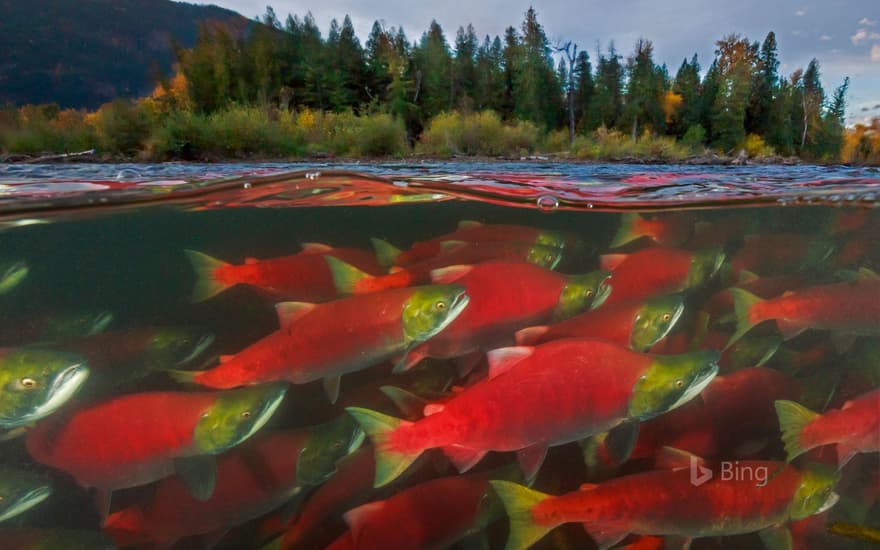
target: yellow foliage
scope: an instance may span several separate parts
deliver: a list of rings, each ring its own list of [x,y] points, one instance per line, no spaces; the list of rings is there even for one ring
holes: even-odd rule
[[[880,117],[876,117],[868,124],[858,124],[853,128],[847,130],[844,140],[844,144],[841,157],[844,162],[880,165]]]
[[[772,146],[770,146],[759,136],[755,134],[749,134],[746,138],[743,148],[750,158],[772,156],[776,153]]]
[[[683,101],[682,96],[670,90],[665,93],[662,105],[666,122],[670,123],[674,114],[676,113],[681,106]]]

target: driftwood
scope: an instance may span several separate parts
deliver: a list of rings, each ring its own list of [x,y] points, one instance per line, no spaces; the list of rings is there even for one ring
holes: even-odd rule
[[[95,154],[95,149],[91,149],[85,151],[69,153],[45,155],[31,158],[24,158],[20,160],[15,160],[15,156],[10,155],[4,158],[0,158],[0,161],[15,164],[26,164],[39,163],[47,161],[53,161],[76,157],[91,155]]]

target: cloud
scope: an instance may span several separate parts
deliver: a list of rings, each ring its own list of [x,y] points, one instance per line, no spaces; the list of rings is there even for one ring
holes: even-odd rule
[[[857,45],[862,42],[873,40],[880,40],[880,33],[874,32],[870,32],[865,28],[859,28],[850,38],[853,44]]]
[[[877,21],[876,19],[872,20],[867,18],[868,17],[863,17],[858,23],[859,25],[868,26],[875,26],[877,25]]]
[[[880,63],[880,44],[874,44],[871,49],[870,56],[871,56],[871,60],[874,62]]]
[[[795,12],[795,15],[801,17],[806,15],[807,11],[804,9],[800,9]]]
[[[827,34],[824,34],[819,37],[819,40],[824,41],[828,41],[832,40],[832,36],[831,36]]]

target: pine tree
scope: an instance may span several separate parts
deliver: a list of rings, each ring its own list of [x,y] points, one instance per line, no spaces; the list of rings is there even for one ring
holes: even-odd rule
[[[757,44],[750,44],[748,40],[737,35],[730,35],[716,43],[716,58],[719,81],[718,89],[712,108],[712,131],[713,142],[724,151],[730,151],[745,141],[745,119],[748,103],[755,60],[757,55]]]
[[[589,55],[586,51],[581,51],[578,55],[575,67],[576,83],[574,105],[575,103],[575,112],[576,126],[581,132],[585,131],[590,107],[594,92],[594,83],[591,65]]]
[[[821,130],[821,122],[822,110],[825,100],[825,95],[820,80],[819,66],[818,61],[814,58],[810,62],[801,79],[801,86],[802,92],[800,96],[802,107],[803,121],[800,145],[801,154],[805,154],[815,158],[818,154],[817,147]]]
[[[478,110],[491,109],[499,112],[503,111],[504,83],[504,74],[502,66],[504,61],[502,45],[499,36],[490,42],[488,34],[477,52],[475,74],[474,108]]]
[[[453,63],[453,74],[452,105],[462,107],[467,110],[473,107],[475,94],[476,80],[476,61],[478,42],[473,25],[468,25],[466,30],[460,26],[456,34],[455,49],[455,57]]]
[[[609,128],[616,127],[623,110],[622,92],[623,84],[623,68],[620,62],[620,57],[616,52],[612,42],[607,55],[600,53],[598,63],[593,99],[591,103],[588,129],[592,130],[602,126]]]
[[[428,31],[423,35],[419,45],[413,52],[413,62],[415,69],[415,103],[420,106],[422,120],[426,121],[444,111],[451,109],[452,105],[451,68],[451,57],[442,28],[436,21],[432,21]]]
[[[689,128],[701,125],[702,102],[702,87],[699,74],[700,68],[697,56],[695,53],[690,62],[685,58],[676,74],[672,88],[673,92],[681,98],[681,105],[677,111],[672,117],[672,121],[669,129],[674,136],[682,138]]]
[[[749,104],[746,114],[745,126],[747,132],[764,136],[768,135],[774,122],[773,117],[773,107],[778,88],[778,73],[779,61],[777,55],[777,44],[775,34],[771,30],[762,44],[751,86]]]
[[[665,91],[662,73],[655,65],[653,61],[653,44],[647,40],[641,39],[637,42],[634,55],[629,58],[627,66],[629,76],[623,118],[623,123],[631,127],[632,140],[636,140],[639,134],[640,126],[647,126],[657,133],[663,133],[665,129],[665,123],[662,105],[663,95]]]
[[[514,76],[514,113],[518,119],[531,121],[547,129],[557,127],[561,110],[561,98],[559,94],[559,87],[547,38],[542,27],[537,19],[537,14],[532,6],[527,11],[522,26],[522,60]]]

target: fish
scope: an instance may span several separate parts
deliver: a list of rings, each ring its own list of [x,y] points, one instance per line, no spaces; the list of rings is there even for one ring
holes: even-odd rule
[[[6,261],[0,263],[0,295],[7,294],[19,286],[29,274],[29,267],[27,263],[23,261]]]
[[[24,344],[33,345],[39,342],[50,342],[88,336],[101,333],[109,327],[114,319],[114,314],[110,311],[101,309],[72,312],[67,312],[26,319],[10,319],[0,319],[0,343],[7,345],[19,345]]]
[[[38,505],[48,499],[52,492],[51,486],[45,478],[29,471],[0,464],[0,523],[16,517]]]
[[[661,246],[674,247],[681,245],[689,239],[693,230],[692,221],[682,215],[670,215],[656,216],[650,219],[629,211],[620,216],[620,226],[608,247],[617,248],[642,238],[648,238]]]
[[[478,528],[480,522],[487,523],[492,516],[490,497],[486,494],[489,489],[490,472],[480,474],[441,477],[404,489],[388,498],[363,504],[347,512],[343,515],[351,535],[351,548],[370,550],[390,549],[413,550],[447,548]],[[503,516],[499,506],[497,516]]]
[[[845,403],[841,409],[831,410],[818,414],[795,402],[787,400],[778,400],[775,404],[787,456],[789,461],[811,449],[825,445],[836,444],[838,463],[842,468],[856,453],[875,452],[880,451],[880,389],[876,389]]]
[[[89,377],[90,369],[84,358],[75,354],[31,348],[0,348],[0,428],[11,430],[32,424],[53,414],[75,396]]]
[[[840,497],[833,490],[840,477],[834,469],[818,463],[799,468],[789,464],[771,461],[740,461],[728,466],[711,464],[679,451],[681,457],[673,468],[656,470],[619,477],[597,485],[585,484],[580,490],[560,496],[551,496],[511,482],[497,480],[490,482],[505,507],[510,520],[510,532],[505,550],[522,550],[528,548],[556,527],[565,523],[580,522],[601,550],[613,546],[629,534],[674,536],[686,539],[760,532],[762,538],[783,536],[779,524],[808,517],[832,507]],[[701,484],[694,481],[692,468],[706,478]],[[724,474],[725,468],[737,468],[738,475]]]
[[[629,460],[656,457],[664,447],[672,447],[704,458],[749,456],[754,453],[754,449],[776,439],[779,429],[774,413],[774,402],[783,399],[798,399],[803,389],[798,381],[769,368],[755,367],[715,377],[701,393],[699,399],[694,399],[677,409],[642,423]],[[600,434],[581,444],[587,471],[604,472],[617,465],[605,443],[605,434]]]
[[[147,392],[122,395],[57,416],[42,420],[25,435],[25,445],[32,458],[42,464],[67,472],[81,487],[97,489],[105,493],[156,481],[176,472],[186,478],[196,497],[210,497],[214,483],[212,459],[248,439],[268,421],[280,404],[288,388],[282,383],[221,392]]]
[[[772,319],[785,340],[791,339],[807,329],[829,330],[844,335],[880,334],[880,279],[872,274],[853,281],[804,288],[786,293],[776,298],[764,300],[742,289],[733,288],[728,291],[733,296],[737,327],[729,342],[735,342],[755,325]]]
[[[393,480],[427,449],[441,448],[461,473],[469,470],[489,451],[516,451],[527,480],[533,478],[542,463],[548,447],[575,441],[594,434],[620,427],[622,440],[633,440],[638,432],[638,423],[679,407],[700,393],[718,372],[718,352],[700,352],[675,356],[654,356],[634,352],[622,346],[598,340],[573,338],[552,341],[535,347],[502,348],[489,353],[489,377],[467,388],[444,402],[426,405],[423,418],[413,423],[356,407],[346,409],[360,424],[372,441],[376,456],[375,486],[382,486]]]
[[[412,264],[404,268],[396,267],[387,275],[373,276],[335,258],[328,258],[336,287],[340,294],[360,294],[427,283],[431,283],[431,273],[435,270],[454,265],[470,265],[488,261],[518,261],[527,262],[551,270],[555,269],[562,258],[563,249],[550,246],[516,242],[480,242],[443,241],[444,253]]]
[[[304,457],[313,462],[311,470],[333,470],[335,461],[325,461],[321,467],[305,454],[308,448],[325,447],[329,450],[340,445],[334,456],[345,455],[353,451],[351,434],[329,436],[316,429],[298,429],[263,434],[217,458],[216,486],[210,498],[201,502],[190,495],[186,482],[176,475],[160,481],[147,501],[136,503],[111,514],[104,523],[104,529],[120,547],[138,544],[169,545],[185,537],[223,531],[256,518],[304,497],[308,488],[300,482],[298,472]]]
[[[743,269],[762,276],[783,274],[801,270],[821,267],[833,254],[837,246],[834,240],[829,238],[817,238],[812,236],[792,233],[776,233],[772,234],[755,234],[746,236],[743,246],[731,257],[729,265],[733,274],[738,275]]]
[[[645,249],[627,254],[609,254],[600,256],[600,268],[612,271],[611,285],[614,291],[605,304],[649,298],[653,296],[678,292],[702,286],[718,272],[725,260],[724,252],[717,248],[693,252],[685,250],[659,247]]]
[[[218,389],[223,389],[280,380],[300,384],[323,379],[330,401],[335,403],[339,392],[339,379],[344,374],[364,369],[404,354],[411,348],[441,333],[468,308],[469,297],[461,285],[429,285],[354,296],[322,304],[287,302],[276,305],[281,328],[234,355],[221,358],[221,364],[206,371],[180,371],[172,374],[179,380]]]
[[[300,301],[322,302],[334,299],[338,296],[325,257],[335,257],[373,275],[379,275],[383,273],[373,254],[359,249],[349,248],[334,248],[324,244],[308,243],[303,246],[303,251],[294,255],[261,260],[248,257],[242,265],[235,265],[223,262],[198,251],[186,250],[186,254],[196,275],[196,281],[191,300],[196,303],[206,300],[235,285],[244,284],[258,288],[277,298]]]
[[[443,253],[445,242],[450,241],[490,243],[501,242],[515,242],[559,248],[577,249],[580,243],[575,237],[564,233],[520,225],[500,224],[485,224],[468,220],[459,222],[457,231],[425,241],[413,244],[409,250],[402,251],[383,241],[374,238],[373,242],[380,263],[386,267],[397,266],[405,267],[416,262],[434,257]]]
[[[515,331],[533,325],[563,320],[585,310],[599,307],[613,290],[608,283],[609,274],[603,270],[580,275],[562,275],[526,262],[486,262],[475,266],[452,266],[432,272],[432,279],[437,283],[462,285],[471,299],[468,308],[443,331],[434,338],[412,349],[400,364],[398,370],[409,370],[425,357],[442,359],[474,355],[502,346],[513,344]]]
[[[74,529],[55,529],[27,527],[14,527],[12,528],[0,528],[0,538],[6,548],[20,550],[115,550],[115,546],[107,536],[98,531],[90,531]]]
[[[679,295],[671,295],[639,300],[616,303],[582,313],[554,325],[529,327],[516,332],[517,345],[535,345],[562,338],[579,337],[597,338],[627,346],[634,350],[644,352],[666,337],[675,326],[684,310],[684,299]]]

